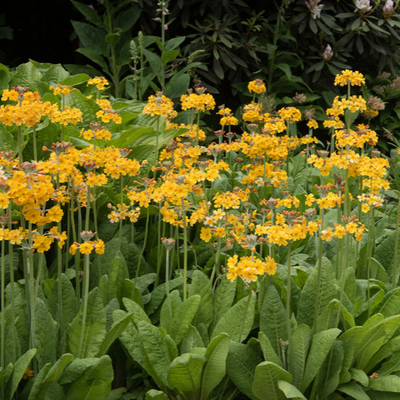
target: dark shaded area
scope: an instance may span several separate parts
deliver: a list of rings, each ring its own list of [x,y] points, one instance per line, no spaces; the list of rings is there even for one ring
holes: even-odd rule
[[[6,17],[5,23],[13,29],[14,40],[0,39],[0,62],[10,67],[15,67],[32,59],[39,62],[60,63],[86,63],[85,58],[74,51],[78,46],[78,39],[71,41],[74,34],[70,19],[80,19],[81,15],[68,0],[46,0],[20,1],[4,0],[2,10]]]

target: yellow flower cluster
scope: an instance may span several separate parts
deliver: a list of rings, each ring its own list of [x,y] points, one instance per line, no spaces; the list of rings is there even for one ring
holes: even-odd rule
[[[260,94],[266,92],[266,87],[264,82],[260,79],[256,79],[248,83],[248,89],[250,93],[255,92],[253,93]]]
[[[102,90],[107,86],[109,85],[109,82],[103,77],[96,77],[88,80],[87,86],[92,85],[96,85],[97,89]]]
[[[360,86],[365,83],[365,79],[361,73],[357,71],[346,70],[342,70],[341,74],[336,75],[334,83],[335,85],[346,86],[348,83],[352,86]]]
[[[158,92],[156,96],[153,95],[149,96],[148,101],[142,112],[144,114],[148,114],[152,116],[157,115],[162,117],[166,117],[173,112],[173,102],[168,98],[161,93],[163,92]]]
[[[181,96],[181,106],[183,110],[193,109],[198,112],[205,112],[205,110],[213,110],[215,107],[215,101],[212,95],[204,92],[199,94],[195,93],[186,94]]]
[[[253,282],[257,280],[258,276],[262,276],[266,273],[269,275],[275,275],[277,266],[274,259],[270,257],[266,257],[264,262],[258,258],[254,260],[250,257],[240,257],[240,260],[237,254],[229,258],[227,263],[228,271],[227,277],[232,283],[237,277],[241,277],[245,282]]]

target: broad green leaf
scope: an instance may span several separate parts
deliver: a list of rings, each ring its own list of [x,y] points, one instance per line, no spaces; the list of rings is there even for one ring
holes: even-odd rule
[[[125,348],[127,352],[133,360],[139,364],[144,368],[144,360],[146,353],[142,343],[140,335],[136,326],[131,322],[124,331],[120,334],[119,340]],[[118,310],[121,314],[121,318],[123,318],[125,314],[122,310]]]
[[[302,324],[293,332],[292,337],[292,350],[289,354],[289,372],[292,374],[293,380],[292,382],[295,387],[301,388],[304,377],[306,367],[306,363],[311,342],[312,336],[311,329],[306,325]]]
[[[163,333],[165,342],[166,344],[170,362],[172,362],[179,355],[177,346],[173,339],[170,336],[170,335]]]
[[[133,320],[137,326],[140,321],[144,321],[150,323],[150,319],[149,318],[143,309],[134,301],[130,299],[124,297],[123,302],[123,303],[128,312],[133,311]]]
[[[372,379],[369,380],[369,384],[368,388],[374,390],[380,391],[384,391],[400,393],[400,377],[393,375],[389,375],[387,376],[382,376],[378,378]]]
[[[147,49],[143,49],[143,53],[149,63],[149,64],[153,71],[157,76],[160,82],[161,82],[161,78],[163,71],[163,64],[161,58]]]
[[[340,377],[344,359],[344,347],[342,342],[336,340],[333,345],[330,355],[326,361],[326,367],[322,367],[320,373],[316,379],[323,382],[323,390],[322,397],[327,398],[333,394],[336,390],[340,382]],[[323,369],[326,369],[326,374],[325,372]]]
[[[12,374],[8,381],[5,392],[7,399],[12,399],[24,374],[26,370],[30,364],[32,359],[36,353],[36,349],[30,349],[17,360],[12,370]]]
[[[140,321],[138,324],[138,329],[143,345],[146,354],[148,358],[148,360],[156,375],[154,379],[159,380],[164,384],[169,387],[168,377],[169,373],[170,363],[168,351],[163,335],[158,328],[144,321]]]
[[[9,84],[10,76],[8,72],[2,69],[0,69],[0,91],[2,91],[9,88]]]
[[[259,332],[258,335],[258,339],[263,353],[264,359],[265,361],[269,361],[281,366],[283,365],[282,362],[276,353],[271,344],[268,338],[263,332]]]
[[[304,375],[304,378],[301,387],[301,391],[303,394],[317,374],[318,374],[319,370],[332,347],[334,342],[337,337],[341,332],[339,329],[334,328],[329,330],[320,332],[314,335],[313,337]]]
[[[164,283],[158,286],[157,287],[157,288],[152,291],[151,296],[150,302],[146,305],[145,309],[147,314],[150,315],[160,306],[166,295],[166,284]],[[183,277],[181,276],[175,279],[174,279],[169,282],[169,290],[171,291],[177,288],[182,285],[183,281]]]
[[[353,380],[358,382],[365,387],[368,387],[369,381],[367,374],[362,370],[351,368],[350,370],[351,376]]]
[[[319,311],[318,315],[323,311],[330,302],[332,300],[338,296],[338,292],[335,286],[337,284],[334,271],[333,270],[330,261],[323,256],[321,268],[321,276],[320,285],[318,285],[318,263],[314,268],[304,286],[301,293],[298,307],[297,320],[299,324],[304,323],[309,326],[312,327],[314,323],[314,319],[315,307],[317,306]],[[318,306],[316,304],[316,294],[318,286],[320,294]]]
[[[230,339],[237,342],[241,342],[245,340],[250,332],[253,324],[255,308],[256,296],[253,294],[242,299],[226,312],[224,316],[219,320],[214,329],[211,336],[212,339],[216,337],[221,333],[225,333],[229,335]]]
[[[171,337],[175,342],[178,346],[180,344],[186,334],[189,327],[198,309],[201,299],[199,295],[193,295],[184,301],[179,308],[178,312],[173,318],[170,328],[170,333]]]
[[[262,361],[258,353],[251,348],[250,346],[235,342],[231,342],[229,352],[227,358],[227,374],[237,388],[250,399],[255,399],[252,389],[256,366],[262,362]]]
[[[16,69],[10,80],[9,85],[11,87],[23,86],[32,87],[32,81],[40,81],[42,75],[38,69],[34,65],[32,62],[27,62],[27,63],[19,65]]]
[[[112,344],[121,334],[127,327],[131,321],[133,316],[133,310],[132,312],[127,313],[124,318],[119,320],[114,323],[110,330],[106,335],[101,345],[99,352],[97,353],[97,357],[100,357],[104,355]]]
[[[83,340],[81,349],[79,348],[81,337],[83,318],[83,312],[84,302],[82,302],[80,310],[78,314],[70,324],[68,342],[68,344],[70,351],[74,356],[83,358],[95,356],[99,351],[106,334],[106,317],[104,307],[99,293],[99,289],[95,288],[89,293],[85,328],[82,337]]]
[[[263,400],[284,400],[286,397],[283,392],[279,389],[278,382],[282,380],[291,383],[292,379],[291,374],[282,368],[275,364],[267,361],[259,364],[255,371],[255,376],[253,385],[252,389],[254,394],[258,399]]]
[[[210,281],[208,277],[202,271],[194,270],[192,277],[192,281],[189,290],[189,297],[198,294],[201,298],[201,300],[197,311],[193,320],[193,325],[197,326],[199,323],[203,323],[207,328],[213,320],[213,301],[212,286]]]
[[[37,297],[36,302],[35,325],[35,346],[37,349],[36,357],[38,361],[39,368],[41,368],[48,363],[53,364],[56,359],[56,344],[57,324],[51,316],[43,300]]]
[[[74,358],[72,354],[65,353],[61,356],[59,360],[50,368],[43,380],[39,381],[35,378],[34,384],[31,390],[28,400],[45,400],[46,393],[51,384],[58,382],[64,370],[69,363],[71,363]]]
[[[42,367],[39,371],[39,372],[35,377],[32,388],[30,391],[28,400],[36,399],[39,400],[43,400],[45,396],[43,396],[39,398],[38,396],[38,392],[40,389],[46,376],[49,371],[51,367],[51,363],[48,363]]]
[[[115,26],[120,29],[123,32],[130,30],[135,24],[139,18],[141,14],[142,9],[138,7],[135,5],[130,5],[128,9],[118,13],[118,14],[115,20]]]
[[[291,398],[306,400],[307,400],[299,390],[294,386],[290,383],[284,380],[279,380],[278,382],[278,386],[282,391],[288,399]]]
[[[207,359],[204,355],[190,353],[186,353],[174,359],[170,365],[169,380],[169,384],[180,392],[189,392],[193,393],[193,396],[197,398],[200,389],[203,366]]]
[[[362,341],[359,346],[355,346],[355,353],[354,357],[357,362],[357,367],[360,369],[364,369],[371,358],[379,349],[394,333],[399,325],[400,321],[400,316],[393,316],[386,319],[377,325],[368,330],[364,331],[363,337]]]
[[[68,96],[65,96],[65,104],[66,106],[78,108],[82,112],[83,120],[83,125],[88,126],[90,121],[94,121],[97,119],[96,114],[99,110],[99,107],[93,99],[90,99],[83,95],[80,91],[76,90],[71,92]]]
[[[70,73],[65,70],[60,64],[56,64],[58,65],[53,65],[43,73],[42,80],[46,82],[48,84],[52,86],[56,86],[63,80],[69,77]]]
[[[179,52],[178,50],[166,50],[162,55],[162,62],[164,67],[170,62],[172,61],[178,56]]]
[[[192,325],[190,325],[187,332],[185,337],[183,339],[181,345],[181,352],[184,353],[190,353],[193,348],[205,347],[202,339],[197,329]]]
[[[201,386],[201,398],[206,400],[214,388],[221,382],[225,375],[226,367],[226,360],[229,349],[229,338],[225,333],[221,333],[211,341],[207,349],[206,355],[207,361],[203,369],[203,372]]]
[[[166,42],[165,47],[165,51],[172,50],[178,47],[186,38],[183,36],[181,37],[176,37],[171,39]]]
[[[76,317],[78,310],[78,305],[75,290],[69,278],[65,274],[61,274],[62,309],[68,319],[68,322],[70,322]],[[47,304],[50,311],[54,320],[57,320],[58,306],[58,284],[55,284],[52,289],[48,298]]]
[[[400,336],[396,336],[390,340],[380,348],[368,362],[366,368],[365,366],[365,371],[368,372],[372,370],[376,365],[386,358],[390,356],[396,352],[400,351]]]
[[[350,384],[340,385],[337,390],[341,392],[345,393],[349,395],[353,398],[357,400],[370,400],[370,398],[367,393],[365,393],[361,386],[356,383],[348,383]]]
[[[146,394],[145,400],[168,400],[168,397],[164,392],[153,389],[150,389]]]
[[[108,285],[108,299],[110,300],[116,297],[122,306],[122,289],[125,278],[126,279],[129,277],[128,270],[125,260],[121,252],[119,250],[111,264],[108,275],[109,276]]]
[[[268,285],[260,311],[260,331],[264,333],[270,341],[276,353],[280,355],[281,352],[280,339],[284,340],[288,339],[286,316],[286,311],[284,307],[280,296],[274,285]]]
[[[390,290],[384,297],[380,304],[376,308],[376,312],[374,309],[374,312],[382,314],[385,317],[389,317],[398,314],[400,310],[400,287]]]
[[[80,40],[85,47],[92,49],[101,54],[107,56],[109,52],[109,48],[106,43],[105,38],[105,32],[98,28],[92,26],[88,24],[76,21],[71,21],[72,24]]]
[[[104,26],[103,25],[103,22],[101,17],[99,16],[97,12],[87,5],[76,1],[72,1],[73,5],[91,22],[96,25],[100,27]]]
[[[82,54],[88,58],[92,61],[99,65],[106,74],[110,75],[110,72],[107,64],[102,55],[98,52],[91,48],[80,48],[76,50],[77,52]],[[89,71],[78,71],[81,72],[85,72],[90,73]]]
[[[343,353],[344,355],[342,364],[342,368],[340,374],[340,383],[346,383],[350,381],[351,379],[351,375],[349,371],[350,368],[353,362],[354,351],[354,347],[351,342],[344,342],[343,345]]]
[[[160,319],[160,326],[170,333],[170,328],[172,325],[174,315],[179,315],[179,310],[181,306],[182,302],[179,291],[174,289],[166,298],[161,308]]]
[[[237,281],[231,282],[225,276],[220,279],[217,287],[214,294],[213,301],[214,321],[215,325],[219,320],[231,307],[234,300],[236,291]]]
[[[66,397],[68,399],[87,399],[106,400],[111,391],[111,384],[114,378],[111,358],[106,355],[100,358],[95,358],[75,359],[72,362],[64,372],[59,382],[62,385],[67,388]]]
[[[0,126],[0,151],[8,151],[12,150],[13,152],[17,151],[18,145],[19,144],[15,141],[13,136],[4,126]]]

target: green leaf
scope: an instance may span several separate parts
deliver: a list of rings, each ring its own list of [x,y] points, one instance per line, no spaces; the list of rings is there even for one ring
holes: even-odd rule
[[[165,300],[161,308],[160,319],[160,326],[170,333],[170,328],[171,328],[174,315],[179,315],[179,310],[181,306],[182,302],[179,291],[174,289],[170,294]]]
[[[179,46],[186,38],[184,37],[176,37],[167,41],[165,45],[165,51],[172,50],[173,50]]]
[[[245,340],[250,332],[253,324],[256,300],[256,296],[253,294],[242,299],[231,308],[229,310],[217,323],[212,333],[211,340],[221,333],[225,333],[229,335],[230,339],[234,341],[241,342]]]
[[[370,400],[370,398],[364,391],[357,383],[348,383],[350,384],[340,385],[337,390],[341,392],[345,393],[349,395],[353,398],[357,400]]]
[[[306,367],[306,363],[311,342],[312,336],[311,329],[306,325],[302,324],[292,333],[292,350],[291,355],[289,352],[289,371],[293,377],[293,385],[298,388],[301,388],[304,377]]]
[[[16,152],[18,147],[18,144],[14,139],[13,135],[10,133],[8,131],[4,126],[0,126],[0,151],[8,151],[12,150],[12,151]]]
[[[286,75],[289,81],[291,80],[292,76],[291,70],[289,65],[288,64],[280,63],[281,64],[276,64],[276,67],[283,71]]]
[[[192,281],[189,290],[189,297],[198,294],[201,298],[199,307],[193,320],[193,325],[197,326],[199,323],[203,323],[207,328],[213,320],[213,301],[212,286],[210,281],[206,274],[200,271],[194,271],[192,277]]]
[[[124,258],[121,252],[119,250],[111,264],[108,275],[109,276],[108,285],[108,299],[110,300],[114,298],[117,298],[121,305],[122,303],[122,292],[123,284],[125,279],[129,278],[128,269]]]
[[[367,374],[362,370],[351,368],[350,370],[351,376],[353,380],[358,382],[365,387],[368,387],[369,381]]]
[[[142,343],[140,335],[137,329],[133,323],[130,323],[124,331],[120,334],[119,340],[125,348],[127,352],[133,360],[139,364],[144,368],[144,359],[146,355],[145,350]],[[126,313],[121,310],[117,311],[121,314],[122,319]]]
[[[213,301],[214,323],[215,324],[219,321],[221,317],[225,315],[230,309],[234,300],[236,291],[237,281],[231,282],[224,276],[219,280],[219,284],[216,289],[214,294]]]
[[[138,329],[143,345],[146,354],[150,365],[156,375],[152,377],[160,381],[167,386],[170,387],[168,380],[170,365],[168,350],[163,336],[159,329],[152,325],[144,321],[140,321],[138,324]]]
[[[311,347],[307,361],[304,377],[301,388],[301,391],[304,393],[314,378],[318,373],[325,359],[333,345],[334,341],[341,332],[339,329],[334,328],[329,330],[320,332],[314,335],[312,341]]]
[[[109,47],[106,43],[105,39],[106,35],[105,32],[88,24],[76,21],[71,21],[72,24],[80,40],[85,47],[92,49],[98,53],[102,55],[107,56],[109,52]]]
[[[251,348],[250,346],[234,342],[231,342],[229,352],[227,358],[227,374],[237,388],[250,399],[255,399],[252,389],[252,385],[254,380],[255,370],[258,364],[260,364],[262,361],[258,353]]]
[[[27,63],[19,65],[16,69],[10,80],[9,85],[11,87],[24,86],[31,87],[33,81],[40,81],[42,75],[38,69],[34,65],[32,62],[27,62]]]
[[[127,327],[132,319],[133,315],[133,310],[125,315],[125,317],[114,323],[104,339],[101,345],[99,352],[97,353],[97,357],[100,357],[104,355],[112,344],[121,334]]]
[[[71,353],[77,357],[83,358],[95,356],[99,351],[106,334],[106,316],[103,304],[100,296],[99,289],[95,288],[89,293],[85,328],[84,331],[81,351],[79,354],[79,347],[81,335],[83,318],[83,309],[84,305],[82,301],[80,311],[70,324],[68,343],[69,348]]]
[[[200,354],[187,353],[178,357],[173,360],[170,367],[169,380],[170,385],[180,392],[189,392],[193,393],[193,396],[197,398],[200,388],[203,365],[207,360],[205,356]]]
[[[103,22],[101,18],[97,13],[97,12],[87,5],[76,1],[72,1],[73,5],[91,22],[96,25],[100,27],[103,27]]]
[[[281,352],[280,339],[287,340],[288,336],[286,318],[286,312],[279,294],[274,285],[268,285],[263,302],[260,309],[260,331],[266,334],[272,345],[275,351],[279,355]]]
[[[366,368],[365,366],[365,371],[368,372],[372,370],[376,365],[386,358],[391,356],[392,354],[397,352],[400,351],[400,336],[396,336],[390,340],[380,348],[368,362]]]
[[[145,400],[168,400],[168,396],[163,392],[154,389],[150,389],[146,394]]]
[[[183,339],[186,334],[193,319],[198,309],[201,299],[199,295],[193,295],[184,301],[181,305],[177,314],[173,318],[170,329],[170,335],[177,345],[179,345]]]
[[[324,256],[322,260],[320,285],[318,285],[318,264],[315,266],[305,284],[300,295],[297,316],[297,320],[299,324],[303,323],[311,327],[314,325],[314,319],[315,308],[317,305],[319,310],[318,315],[323,311],[330,302],[332,300],[339,294],[335,286],[337,283],[330,261],[326,258]],[[320,294],[318,306],[315,301],[318,286]]]
[[[380,391],[384,391],[400,393],[400,377],[393,375],[389,375],[387,376],[381,376],[378,378],[370,379],[368,388],[374,390]]]
[[[181,345],[181,352],[184,353],[190,353],[193,348],[200,348],[205,347],[202,339],[197,329],[192,325],[190,325],[185,337],[183,339]]]
[[[98,52],[91,48],[80,48],[76,50],[76,51],[82,54],[88,58],[92,61],[99,65],[106,74],[110,75],[110,72],[107,64],[102,55]]]
[[[225,333],[221,333],[210,342],[206,354],[207,362],[204,367],[201,385],[201,398],[206,400],[214,388],[221,382],[225,375],[226,367],[226,360],[229,349],[229,338]]]
[[[106,355],[100,358],[95,358],[75,359],[64,372],[59,382],[59,383],[67,388],[66,399],[87,399],[106,400],[111,391],[111,384],[114,378],[111,358]]]
[[[125,10],[121,12],[119,12],[115,20],[115,27],[119,28],[122,32],[124,32],[130,30],[135,24],[138,20],[141,14],[142,10],[142,9],[134,5],[130,6],[128,10]]]
[[[80,91],[76,90],[71,92],[68,96],[65,96],[65,106],[73,107],[77,108],[82,112],[82,116],[84,121],[85,126],[85,121],[88,125],[90,121],[94,121],[97,119],[96,114],[99,110],[99,107],[93,99],[90,99],[83,95]]]
[[[190,84],[190,75],[188,74],[181,74],[175,81],[173,85],[167,85],[166,96],[169,98],[173,99],[177,98],[186,93],[187,90]]]
[[[9,86],[10,74],[6,71],[2,69],[0,69],[0,91],[3,91],[4,89],[8,89]]]
[[[12,374],[8,381],[5,392],[7,398],[12,399],[25,372],[36,353],[36,349],[30,349],[17,360],[12,370]]]
[[[259,332],[258,335],[258,339],[263,353],[264,359],[265,361],[269,361],[281,366],[283,365],[282,362],[276,353],[271,344],[268,338],[263,332]]]
[[[134,301],[130,299],[126,298],[123,298],[123,303],[128,312],[134,311],[133,312],[133,320],[137,326],[138,322],[144,321],[150,323],[150,319],[147,315],[145,311]]]
[[[373,311],[381,314],[385,317],[389,317],[398,314],[400,310],[400,286],[387,292],[382,301],[376,308],[377,309]]]
[[[178,50],[167,50],[169,51],[165,51],[162,55],[162,59],[161,57],[164,68],[168,63],[172,61],[178,56],[179,52]]]
[[[64,353],[60,358],[49,370],[46,375],[44,379],[39,381],[36,377],[28,399],[29,400],[45,400],[46,393],[51,384],[56,383],[60,379],[61,375],[68,364],[71,363],[74,358],[72,354]]]
[[[299,390],[294,386],[290,383],[284,380],[279,380],[278,382],[278,386],[282,391],[285,394],[286,398],[293,398],[298,399],[307,400]]]
[[[258,399],[263,400],[284,400],[286,397],[283,392],[279,389],[278,382],[282,380],[291,383],[292,379],[291,374],[282,368],[275,364],[267,361],[259,364],[255,371],[255,376],[253,385],[252,389],[254,394]]]
[[[37,349],[36,357],[38,361],[39,369],[43,367],[45,364],[49,363],[53,364],[56,359],[56,346],[57,340],[56,336],[57,330],[57,324],[51,316],[43,300],[37,297],[36,301],[35,324],[35,346]]]
[[[160,82],[161,82],[161,78],[163,73],[163,64],[161,58],[147,49],[143,49],[143,52],[153,71],[157,76]]]
[[[70,73],[65,70],[60,64],[56,64],[58,65],[53,65],[49,68],[43,73],[42,80],[48,84],[54,86],[56,86],[62,81],[70,76]]]

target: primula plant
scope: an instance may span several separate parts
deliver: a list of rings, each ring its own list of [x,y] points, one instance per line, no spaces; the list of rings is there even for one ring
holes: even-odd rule
[[[396,398],[399,388],[399,263],[400,190],[398,153],[390,158],[376,150],[379,137],[362,118],[367,111],[379,117],[379,107],[369,98],[362,73],[344,69],[334,80],[338,93],[324,112],[311,106],[277,106],[266,97],[268,84],[258,78],[247,84],[252,101],[243,105],[241,115],[217,101],[199,84],[175,102],[159,90],[145,102],[107,97],[107,78],[71,75],[62,67],[29,62],[7,73],[7,87],[2,87],[0,175],[1,314],[0,339],[0,390],[2,399],[193,399],[369,399]],[[206,126],[203,116],[216,114],[221,126]],[[323,143],[321,131],[329,138]]]

